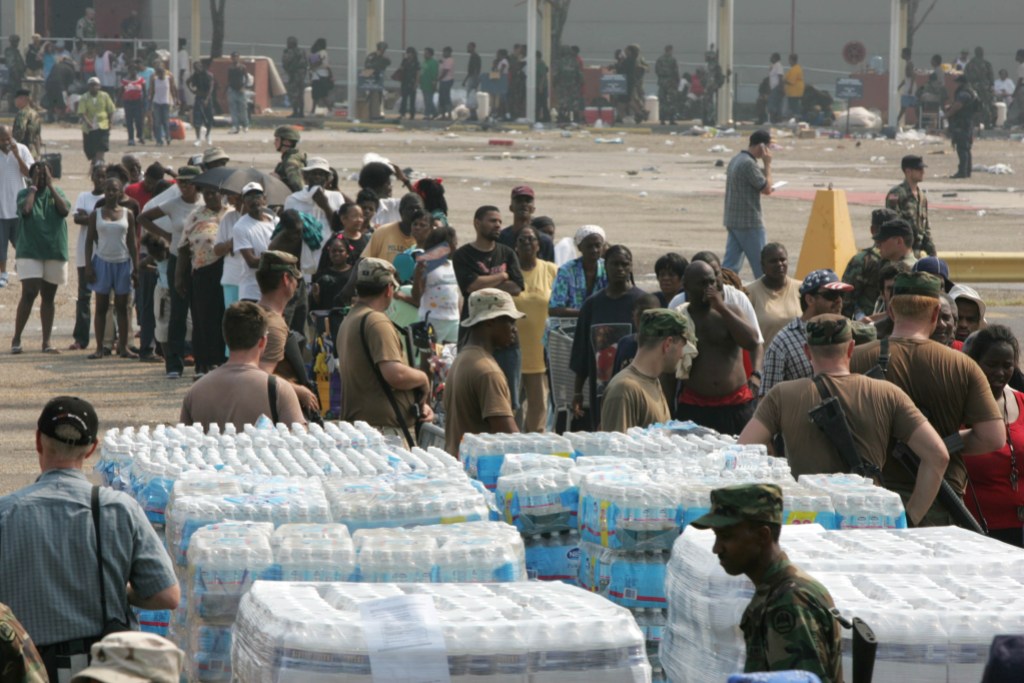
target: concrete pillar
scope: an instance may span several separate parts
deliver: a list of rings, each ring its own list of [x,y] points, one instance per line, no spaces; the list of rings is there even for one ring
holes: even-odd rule
[[[169,0],[169,25],[168,36],[169,54],[169,72],[176,77],[179,71],[178,56],[179,18],[179,0]]]
[[[31,37],[35,30],[35,0],[15,0],[14,13],[14,33],[18,34],[21,38],[21,49],[24,50],[31,42]]]
[[[526,59],[527,79],[526,104],[526,119],[532,123],[536,121],[537,86],[536,53],[538,49],[538,37],[537,33],[538,25],[538,0],[528,0],[527,5],[527,55]]]
[[[202,6],[201,0],[192,0],[191,15],[191,22],[190,51],[191,61],[195,62],[199,60],[201,56],[201,28]]]
[[[549,67],[548,76],[547,91],[551,93],[551,67],[553,67],[555,59],[553,52],[552,38],[553,30],[553,19],[551,3],[547,0],[544,0],[541,5],[541,25],[540,48]]]
[[[367,0],[366,33],[366,41],[367,53],[376,49],[376,44],[384,40],[385,31],[384,22],[385,18],[384,13],[384,0]]]
[[[357,82],[358,72],[357,68],[358,50],[358,18],[359,0],[348,0],[348,12],[347,79],[348,121],[356,120],[357,111]]]
[[[721,0],[718,19],[718,42],[716,46],[719,56],[719,63],[726,76],[726,81],[718,92],[717,105],[717,123],[719,127],[728,125],[733,119],[734,85],[730,74],[733,70],[734,58],[734,0]]]
[[[712,44],[717,45],[718,40],[719,10],[721,0],[708,0],[707,27],[707,40],[704,50],[709,49]]]
[[[899,84],[902,79],[901,59],[900,54],[905,44],[907,31],[907,0],[891,0],[890,13],[890,45],[888,69],[889,80],[888,89],[889,96],[888,100],[887,125],[896,125],[900,104],[899,96],[897,92]]]

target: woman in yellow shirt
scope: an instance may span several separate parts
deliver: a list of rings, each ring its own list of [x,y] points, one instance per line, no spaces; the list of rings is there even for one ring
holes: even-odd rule
[[[547,373],[543,341],[548,315],[549,300],[557,271],[556,264],[538,259],[539,241],[535,230],[531,227],[524,227],[516,239],[516,250],[524,280],[523,292],[514,299],[517,309],[527,315],[516,324],[522,353],[522,383],[526,400],[525,416],[523,424],[523,432],[543,432],[546,426],[548,402]]]

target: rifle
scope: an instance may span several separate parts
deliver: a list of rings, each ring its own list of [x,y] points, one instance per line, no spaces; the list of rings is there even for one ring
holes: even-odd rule
[[[943,478],[936,499],[946,508],[956,525],[984,535],[985,531],[966,507],[961,497],[944,478]],[[906,469],[910,474],[916,478],[920,463],[920,459],[908,445],[898,442],[893,450],[893,455]],[[963,449],[963,440],[957,432],[942,439],[951,456]]]
[[[882,475],[878,466],[864,459],[857,450],[850,427],[841,404],[838,399],[831,395],[821,376],[817,375],[812,379],[823,401],[807,413],[809,417],[836,449],[846,465],[849,472],[872,479],[881,485]]]
[[[837,608],[832,608],[831,613],[841,626],[852,631],[853,649],[852,654],[852,683],[871,683],[872,681],[878,641],[872,629],[862,620],[856,617],[852,621],[845,619]]]

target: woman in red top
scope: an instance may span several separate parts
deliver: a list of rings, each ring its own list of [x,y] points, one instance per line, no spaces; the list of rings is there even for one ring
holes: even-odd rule
[[[1019,345],[1011,330],[1004,325],[993,325],[979,331],[969,350],[969,355],[977,362],[987,378],[994,396],[1003,413],[1007,434],[1007,442],[1000,450],[985,454],[966,457],[965,461],[973,491],[968,490],[965,502],[984,527],[987,522],[990,536],[1019,547],[1024,547],[1024,469],[1024,394],[1007,386],[1019,362]]]
[[[126,77],[121,80],[121,96],[128,133],[128,145],[135,146],[135,137],[137,132],[140,143],[144,143],[143,123],[144,103],[146,94],[145,89],[145,79],[137,74],[137,69],[130,64],[127,68]]]

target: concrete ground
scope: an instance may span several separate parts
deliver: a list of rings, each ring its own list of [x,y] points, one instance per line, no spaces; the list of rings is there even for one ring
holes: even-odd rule
[[[329,128],[305,131],[301,147],[311,155],[323,155],[341,172],[343,192],[355,194],[354,177],[366,152],[375,152],[417,172],[444,179],[452,221],[463,240],[472,239],[472,214],[479,205],[495,204],[507,214],[510,187],[528,182],[537,192],[537,214],[553,216],[560,236],[570,236],[583,223],[603,225],[611,243],[624,243],[633,250],[638,283],[654,289],[653,263],[663,252],[677,251],[688,257],[698,250],[724,251],[725,237],[721,224],[725,162],[745,146],[745,137],[704,138],[634,129],[561,132],[557,130],[482,131],[387,127]],[[830,185],[847,191],[858,246],[867,246],[870,211],[882,204],[886,190],[900,179],[899,160],[906,153],[923,154],[929,167],[925,183],[931,199],[933,235],[940,250],[1021,251],[1024,244],[1024,180],[1020,176],[977,173],[970,180],[951,180],[957,158],[945,140],[915,141],[804,139],[779,137],[773,176],[789,184],[763,203],[769,239],[787,244],[794,272],[815,192]],[[38,472],[34,451],[34,423],[46,399],[58,394],[81,395],[96,404],[103,427],[176,421],[181,399],[191,382],[191,374],[178,381],[165,380],[162,366],[113,359],[87,360],[88,351],[64,352],[60,356],[41,355],[38,302],[23,337],[24,355],[10,356],[8,350],[20,288],[16,277],[0,293],[0,495],[29,483]],[[47,149],[63,153],[64,176],[58,183],[72,203],[78,193],[89,189],[78,127],[46,126]],[[213,139],[230,153],[233,165],[251,165],[269,171],[276,163],[271,127],[257,127],[244,134],[230,135],[218,128]],[[166,147],[127,146],[123,129],[115,130],[109,159],[132,151],[147,165],[153,161],[180,167],[198,150],[189,140]],[[1020,305],[1024,302],[1020,285],[982,286],[984,295],[998,303],[989,316],[1024,334]],[[975,146],[975,163],[1005,164],[1024,174],[1024,143],[1011,140],[979,140]],[[76,287],[74,264],[69,265],[69,282],[59,290],[53,343],[63,350],[71,343]],[[75,245],[78,227],[70,225],[69,244]]]

